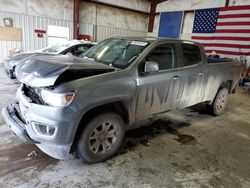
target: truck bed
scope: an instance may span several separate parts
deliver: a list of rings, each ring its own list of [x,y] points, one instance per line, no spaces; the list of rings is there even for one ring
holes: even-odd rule
[[[237,62],[233,62],[232,60],[228,61],[214,61],[212,64],[211,62],[207,64],[207,84],[206,88],[207,94],[211,100],[214,98],[214,94],[216,94],[218,90],[221,85],[225,80],[230,82],[230,91],[228,92],[232,93],[238,83],[238,81],[241,75],[241,64]]]

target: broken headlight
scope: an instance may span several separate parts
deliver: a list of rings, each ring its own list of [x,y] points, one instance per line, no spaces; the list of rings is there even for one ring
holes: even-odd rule
[[[72,101],[74,97],[75,93],[74,92],[66,93],[54,93],[48,90],[44,89],[42,89],[41,92],[41,96],[44,102],[51,106],[59,107],[63,107],[69,105]]]

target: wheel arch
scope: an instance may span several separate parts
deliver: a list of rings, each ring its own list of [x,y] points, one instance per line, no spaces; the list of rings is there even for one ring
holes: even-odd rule
[[[106,104],[101,104],[94,106],[89,109],[84,113],[83,114],[81,119],[79,123],[75,134],[74,139],[72,146],[74,147],[79,139],[81,135],[84,130],[86,124],[98,114],[105,112],[112,112],[116,113],[121,116],[121,117],[123,120],[125,125],[128,124],[129,124],[130,120],[128,109],[124,101],[113,101],[113,102],[105,103]]]
[[[213,95],[211,99],[212,100],[207,101],[206,103],[209,105],[211,105],[213,102],[219,91],[224,88],[227,88],[229,92],[230,93],[228,94],[233,93],[232,85],[233,81],[231,80],[225,80],[227,81],[223,81],[219,86],[216,91]]]
[[[221,84],[217,91],[217,94],[221,89],[226,88],[227,88],[229,93],[232,93],[232,85],[233,81],[232,80],[229,80],[225,81],[222,83]]]

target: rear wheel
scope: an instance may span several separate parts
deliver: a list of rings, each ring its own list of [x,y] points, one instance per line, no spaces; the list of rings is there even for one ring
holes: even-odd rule
[[[215,98],[212,104],[213,105],[208,105],[208,109],[213,115],[217,116],[222,114],[225,110],[226,106],[228,102],[228,100],[229,92],[227,88],[224,88],[220,89]]]
[[[124,123],[121,117],[115,113],[109,112],[111,113],[104,113],[97,116],[90,121],[86,126],[78,142],[77,147],[77,152],[80,157],[85,161],[91,163],[99,162],[107,159],[116,153],[120,146],[122,142],[124,135]]]

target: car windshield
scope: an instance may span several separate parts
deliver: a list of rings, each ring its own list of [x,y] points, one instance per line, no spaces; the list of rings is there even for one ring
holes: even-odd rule
[[[42,52],[49,53],[59,53],[64,50],[66,49],[72,45],[72,43],[65,43],[63,44],[57,44],[46,48],[42,50]]]
[[[113,66],[119,68],[125,68],[145,49],[148,44],[147,42],[141,41],[135,41],[127,39],[108,39],[99,43],[86,52],[83,56],[85,58],[92,59],[98,62]]]

